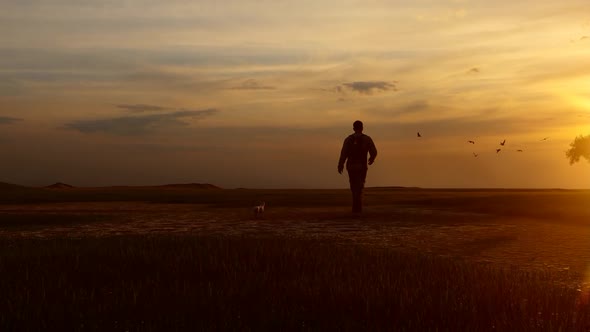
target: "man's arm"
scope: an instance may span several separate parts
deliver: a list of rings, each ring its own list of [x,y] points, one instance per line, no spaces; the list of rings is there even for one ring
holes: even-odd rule
[[[341,174],[344,168],[344,165],[348,156],[348,148],[347,139],[345,139],[342,147],[340,156],[338,164],[338,172]]]
[[[370,156],[368,162],[369,165],[372,165],[377,155],[377,150],[375,145],[372,139],[370,137],[369,142],[369,154]]]

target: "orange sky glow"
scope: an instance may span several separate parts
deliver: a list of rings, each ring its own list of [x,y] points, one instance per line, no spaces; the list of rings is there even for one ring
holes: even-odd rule
[[[481,0],[357,1],[227,1],[139,0],[83,2],[74,0],[1,2],[0,7],[0,130],[0,181],[42,186],[58,181],[80,186],[129,185],[205,182],[225,187],[286,188],[347,188],[347,178],[335,171],[343,139],[352,132],[352,121],[359,119],[365,123],[365,132],[375,141],[379,154],[367,177],[367,186],[547,188],[590,188],[590,164],[584,159],[571,166],[564,154],[576,136],[590,134],[590,5],[587,0],[485,1]],[[500,153],[495,152],[502,140],[507,140]]]

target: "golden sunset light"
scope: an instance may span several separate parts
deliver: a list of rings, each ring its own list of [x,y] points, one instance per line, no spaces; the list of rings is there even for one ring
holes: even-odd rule
[[[590,331],[590,0],[0,0],[0,331]]]
[[[368,186],[408,185],[426,187],[480,187],[589,188],[586,161],[570,166],[563,153],[576,136],[590,134],[590,96],[587,89],[590,78],[590,6],[586,0],[554,1],[340,1],[224,1],[107,1],[94,2],[60,1],[9,1],[2,3],[0,39],[0,140],[4,156],[0,171],[6,181],[39,186],[59,179],[79,185],[156,184],[175,182],[209,182],[224,187],[303,188],[338,188],[348,186],[335,171],[341,141],[352,132],[352,122],[359,118],[381,152],[367,181]],[[495,154],[497,142],[507,139],[506,153]],[[415,131],[424,132],[424,139],[417,143]],[[477,145],[464,143],[477,137]]]

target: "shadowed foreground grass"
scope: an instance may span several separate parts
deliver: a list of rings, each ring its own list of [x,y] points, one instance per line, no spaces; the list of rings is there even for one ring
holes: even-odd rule
[[[579,293],[575,290],[556,285],[553,274],[508,270],[426,255],[316,241],[272,238],[224,238],[158,235],[151,237],[124,237],[69,239],[0,239],[0,330],[102,330],[106,331],[195,330],[435,330],[465,331],[470,330],[586,330],[590,325],[590,311],[587,305],[577,304]]]

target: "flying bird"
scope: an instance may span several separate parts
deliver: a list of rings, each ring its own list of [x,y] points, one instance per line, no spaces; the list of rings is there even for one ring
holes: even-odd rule
[[[496,148],[496,153],[498,153],[502,150],[499,148],[497,150]]]
[[[468,143],[475,144],[475,141],[471,140],[469,140]]]
[[[420,133],[421,132],[417,132],[417,137],[422,137]]]
[[[475,157],[478,157],[479,154],[473,153],[474,158]]]
[[[501,143],[500,141],[500,145],[503,146],[505,145],[506,140],[504,139]]]
[[[523,150],[522,149],[518,149],[517,152],[523,152]]]
[[[548,137],[545,137],[539,141],[545,141],[550,138]]]

